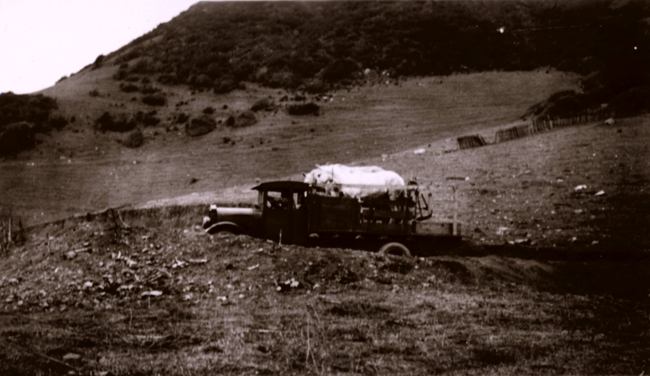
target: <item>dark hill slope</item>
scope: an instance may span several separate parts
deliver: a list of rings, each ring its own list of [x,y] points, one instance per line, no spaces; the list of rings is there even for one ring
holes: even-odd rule
[[[224,92],[231,90],[244,80],[272,87],[297,88],[301,86],[316,91],[330,88],[334,85],[347,85],[363,78],[363,70],[387,71],[393,75],[445,75],[453,72],[493,70],[526,70],[541,66],[556,66],[585,73],[603,64],[616,72],[621,65],[641,66],[648,60],[646,50],[634,50],[634,46],[647,46],[648,34],[642,19],[648,15],[648,5],[643,2],[580,1],[560,2],[533,1],[391,2],[200,2],[178,16],[105,58],[99,57],[93,67],[109,64],[122,67],[114,77],[120,80],[137,80],[139,75],[148,75],[165,84],[178,84]],[[583,58],[589,58],[592,63],[584,65]]]

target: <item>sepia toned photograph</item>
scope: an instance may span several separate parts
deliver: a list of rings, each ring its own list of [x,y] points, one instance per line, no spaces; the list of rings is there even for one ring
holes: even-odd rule
[[[252,1],[0,0],[0,365],[0,375],[587,375],[645,375],[650,370],[650,2],[641,0]]]

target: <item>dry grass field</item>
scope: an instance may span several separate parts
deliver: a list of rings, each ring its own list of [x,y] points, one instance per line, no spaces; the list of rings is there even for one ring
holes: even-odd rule
[[[148,136],[142,149],[124,149],[109,136],[86,131],[53,135],[37,151],[0,164],[2,190],[33,223],[126,203],[149,208],[91,215],[31,228],[24,243],[3,257],[0,266],[0,375],[83,374],[108,375],[297,374],[337,375],[452,374],[645,374],[650,368],[650,263],[647,256],[650,204],[648,197],[650,117],[619,119],[614,127],[592,122],[471,150],[456,150],[456,136],[478,133],[490,141],[496,129],[514,121],[531,104],[553,92],[576,85],[563,73],[541,71],[529,73],[488,73],[407,81],[398,86],[363,88],[337,94],[319,117],[293,118],[281,112],[264,117],[257,126],[235,130],[222,129],[195,140],[174,132]],[[325,161],[380,165],[429,186],[435,200],[449,195],[449,185],[457,185],[465,241],[454,249],[432,243],[431,257],[411,259],[352,250],[285,246],[243,236],[222,238],[206,236],[198,227],[206,202],[243,200],[254,179],[300,178],[299,173]],[[278,93],[260,90],[228,96],[229,107],[248,107],[256,97]],[[433,200],[439,218],[451,215],[448,204]],[[224,145],[224,135],[237,140],[236,145]],[[158,207],[154,203],[183,205]]]
[[[46,90],[44,94],[56,97],[63,111],[78,119],[64,130],[46,138],[37,150],[0,163],[0,189],[3,204],[11,204],[26,224],[35,224],[91,211],[196,193],[210,192],[235,186],[252,187],[256,178],[271,180],[307,172],[317,163],[333,162],[348,163],[399,152],[512,122],[529,106],[557,91],[576,87],[577,78],[561,72],[549,71],[500,73],[496,72],[410,80],[398,85],[367,86],[334,94],[332,102],[316,102],[324,108],[321,116],[289,116],[282,110],[262,115],[259,123],[250,127],[234,129],[222,126],[216,131],[198,138],[186,137],[182,124],[175,127],[169,119],[179,111],[196,116],[209,106],[216,108],[215,117],[224,120],[232,111],[248,109],[260,98],[271,96],[278,102],[287,93],[266,89],[251,89],[222,96],[206,93],[191,94],[187,89],[165,88],[169,98],[167,107],[154,108],[162,121],[159,126],[144,128],[145,144],[139,149],[129,149],[115,142],[125,136],[115,133],[93,132],[94,121],[105,111],[148,112],[153,108],[130,100],[131,94],[119,91],[118,84],[110,78],[112,71],[96,70],[82,72]],[[84,93],[97,89],[101,97],[91,97]],[[178,109],[174,104],[189,102]],[[224,136],[234,141],[224,144]]]

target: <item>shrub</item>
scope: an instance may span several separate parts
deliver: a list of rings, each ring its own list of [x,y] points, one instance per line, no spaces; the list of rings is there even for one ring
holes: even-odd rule
[[[288,106],[287,111],[290,115],[308,115],[312,114],[317,115],[320,113],[320,107],[313,102],[311,103],[301,104],[297,104]]]
[[[131,84],[126,84],[122,83],[119,87],[121,91],[128,93],[135,92],[139,91],[139,87],[137,85]]]
[[[127,79],[129,76],[129,74],[127,70],[125,69],[121,69],[121,66],[120,69],[113,75],[113,79],[118,81]]]
[[[150,85],[146,85],[142,87],[140,91],[144,94],[153,94],[161,91],[161,89],[155,87]]]
[[[95,123],[99,130],[104,131],[121,132],[125,132],[133,130],[136,126],[135,120],[130,118],[127,114],[122,113],[115,115],[110,114],[109,112],[105,112],[97,119]]]
[[[23,121],[31,123],[39,129],[45,129],[52,111],[58,108],[57,102],[54,98],[48,97],[41,94],[33,95],[17,95],[11,92],[0,94],[0,131],[6,125]]]
[[[209,76],[204,74],[201,74],[193,79],[193,85],[197,87],[203,88],[204,87],[208,87],[212,86],[213,82]]]
[[[93,70],[97,69],[101,67],[103,63],[103,61],[105,57],[104,55],[99,55],[96,59],[93,64],[92,70]]]
[[[100,94],[97,89],[95,89],[91,90],[88,94],[92,97],[96,97],[100,96]]]
[[[241,113],[237,116],[234,119],[234,124],[230,125],[230,118],[227,120],[229,121],[228,125],[236,127],[244,127],[256,124],[258,121],[257,117],[253,111],[248,110]]]
[[[334,82],[346,79],[352,78],[359,69],[357,63],[350,59],[342,59],[336,61],[329,65],[324,69],[322,73],[322,77],[325,81],[330,82]]]
[[[37,132],[37,128],[34,124],[27,122],[18,122],[6,126],[2,132],[0,132],[0,156],[8,156],[15,155],[24,150],[30,149],[36,145],[35,136]]]
[[[216,127],[216,121],[207,115],[204,115],[199,118],[192,119],[190,123],[186,124],[186,133],[191,137],[203,135],[212,132]]]
[[[609,107],[615,111],[617,115],[621,115],[625,116],[638,114],[643,112],[650,111],[650,86],[639,87],[634,88],[617,96],[609,103]]]
[[[251,108],[252,111],[255,112],[263,110],[273,110],[274,106],[274,102],[267,98],[263,98],[255,102]]]
[[[551,117],[566,117],[571,115],[574,113],[579,112],[585,108],[582,102],[583,98],[579,95],[571,95],[562,97],[551,103],[549,105],[542,114],[547,115]]]
[[[215,109],[213,107],[209,106],[207,107],[203,110],[204,115],[205,114],[208,114],[209,115],[214,113],[215,111]]]
[[[124,145],[130,148],[137,148],[143,145],[144,143],[144,137],[143,133],[139,130],[135,130],[129,134],[123,142],[123,146]]]
[[[157,81],[162,84],[173,85],[175,85],[179,83],[179,81],[178,77],[175,73],[171,73],[169,74],[163,74],[158,77]]]
[[[136,121],[146,126],[153,126],[158,125],[161,121],[161,119],[160,119],[155,116],[157,112],[155,110],[149,112],[145,114],[139,111],[136,115]]]
[[[50,127],[58,130],[62,129],[68,124],[68,120],[64,117],[60,115],[51,115],[48,122]]]
[[[238,88],[239,86],[237,82],[236,82],[232,79],[227,78],[225,79],[219,79],[215,80],[214,84],[214,88],[213,90],[215,94],[223,94],[228,93]]]
[[[184,113],[179,113],[176,119],[176,123],[179,124],[185,123],[189,120],[189,116],[188,115]]]
[[[167,102],[167,100],[164,94],[160,93],[156,94],[146,95],[142,97],[142,102],[148,105],[155,106],[165,106]]]

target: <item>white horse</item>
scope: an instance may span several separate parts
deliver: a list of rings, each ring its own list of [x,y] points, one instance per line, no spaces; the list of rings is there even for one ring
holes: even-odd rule
[[[378,166],[348,166],[340,164],[333,164],[321,165],[323,166],[317,164],[315,169],[306,174],[303,173],[305,183],[322,185],[329,181],[330,175],[323,174],[324,171],[331,171],[335,170],[339,171],[346,171],[352,173],[360,172],[363,173],[371,173],[385,171],[384,169]]]
[[[305,175],[305,182],[311,184],[334,186],[334,193],[337,190],[346,197],[358,198],[388,194],[392,198],[397,196],[400,193],[386,187],[394,187],[396,188],[405,187],[405,182],[397,173],[372,166],[357,168],[351,168],[347,166],[339,165],[327,165],[325,166],[318,166],[318,168]],[[376,188],[371,186],[383,186]]]

